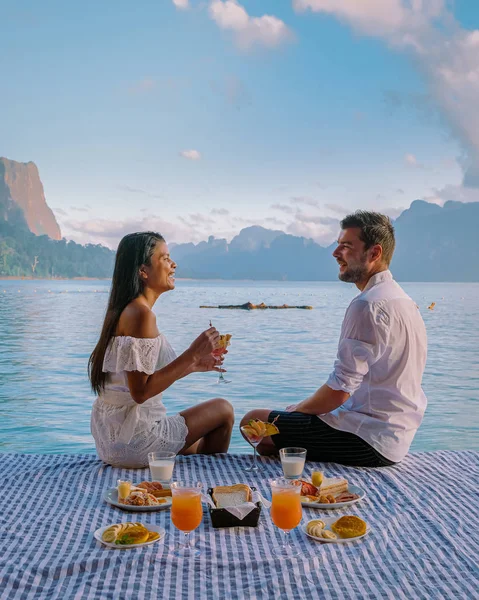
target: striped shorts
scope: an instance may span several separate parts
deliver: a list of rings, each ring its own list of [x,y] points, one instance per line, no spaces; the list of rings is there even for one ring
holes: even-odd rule
[[[390,466],[396,463],[387,459],[366,442],[354,434],[334,429],[316,416],[298,412],[290,412],[274,410],[269,413],[268,421],[271,422],[278,416],[276,423],[280,432],[270,438],[277,448],[290,447],[301,447],[307,449],[307,460],[323,462],[332,462],[346,465],[362,467],[377,467]]]

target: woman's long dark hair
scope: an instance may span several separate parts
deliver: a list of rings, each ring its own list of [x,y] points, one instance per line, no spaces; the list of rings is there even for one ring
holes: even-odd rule
[[[107,374],[103,372],[103,362],[107,347],[116,329],[121,314],[127,305],[140,295],[144,287],[140,275],[140,269],[142,265],[150,266],[152,255],[158,242],[165,242],[163,236],[155,232],[140,232],[126,235],[121,241],[117,250],[108,305],[100,337],[98,342],[89,359],[88,368],[91,385],[94,392],[98,394],[104,389]]]

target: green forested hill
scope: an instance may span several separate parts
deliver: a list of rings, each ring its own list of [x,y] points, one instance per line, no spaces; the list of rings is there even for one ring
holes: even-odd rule
[[[45,235],[37,236],[25,228],[11,225],[6,221],[0,221],[0,276],[12,276],[63,277],[67,278],[80,277],[111,277],[114,263],[114,252],[104,246],[88,244],[84,246],[64,239],[56,241]]]

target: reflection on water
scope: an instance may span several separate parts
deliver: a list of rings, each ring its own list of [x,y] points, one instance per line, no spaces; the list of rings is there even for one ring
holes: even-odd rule
[[[211,320],[221,332],[234,334],[225,365],[232,383],[220,387],[214,373],[192,375],[178,382],[164,393],[164,402],[170,414],[211,397],[224,396],[235,405],[237,422],[248,409],[259,407],[283,407],[303,399],[324,382],[332,366],[344,311],[357,290],[352,285],[336,282],[238,282],[178,281],[176,291],[164,295],[155,306],[160,330],[164,332],[178,352],[183,351]],[[93,399],[87,379],[87,360],[97,340],[107,300],[109,281],[0,281],[0,451],[55,453],[62,452],[95,452],[89,429],[90,410]],[[429,356],[423,385],[429,401],[425,420],[414,441],[413,450],[479,448],[479,383],[477,338],[479,318],[479,284],[411,283],[403,286],[419,305],[428,330]],[[240,304],[249,301],[254,303],[312,305],[314,310],[260,311],[230,311],[198,308],[202,304]],[[232,441],[232,451],[250,451],[236,429]],[[433,300],[437,304],[432,312],[426,308]]]

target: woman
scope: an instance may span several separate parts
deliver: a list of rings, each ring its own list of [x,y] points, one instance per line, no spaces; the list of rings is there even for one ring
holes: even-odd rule
[[[219,335],[214,326],[203,332],[184,353],[177,357],[164,335],[158,331],[153,305],[161,294],[175,288],[174,276],[176,265],[170,257],[164,238],[156,232],[143,232],[126,235],[121,241],[117,251],[108,306],[100,338],[89,360],[89,373],[92,388],[98,395],[92,409],[91,428],[99,457],[109,465],[134,468],[148,466],[148,452],[164,450],[183,454],[224,452],[228,450],[234,419],[233,407],[225,400],[218,398],[187,409],[173,416],[166,416],[166,410],[162,402],[162,392],[179,379],[194,372],[221,371],[222,360],[212,356],[212,351],[218,346]]]

